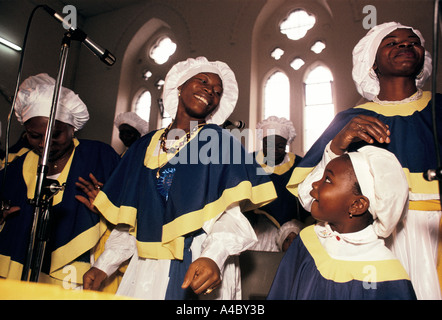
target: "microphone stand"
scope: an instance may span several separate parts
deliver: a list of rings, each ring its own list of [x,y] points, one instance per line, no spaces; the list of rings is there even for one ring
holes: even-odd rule
[[[59,100],[59,95],[64,77],[68,52],[70,47],[71,39],[76,40],[75,32],[68,31],[64,36],[62,42],[59,67],[58,74],[56,80],[48,125],[46,130],[43,154],[41,158],[41,163],[38,167],[37,172],[37,179],[34,197],[30,202],[34,207],[34,213],[29,242],[25,261],[22,272],[21,280],[34,282],[38,282],[38,280],[41,269],[46,243],[49,237],[52,203],[52,198],[58,191],[63,190],[64,186],[60,186],[57,181],[46,178],[48,171],[48,158],[57,108]]]

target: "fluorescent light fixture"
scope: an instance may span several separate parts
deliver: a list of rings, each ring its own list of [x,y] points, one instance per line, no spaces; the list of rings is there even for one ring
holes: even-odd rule
[[[0,38],[0,43],[1,43],[7,46],[12,49],[17,51],[21,51],[22,49],[22,48],[7,40],[1,37]]]

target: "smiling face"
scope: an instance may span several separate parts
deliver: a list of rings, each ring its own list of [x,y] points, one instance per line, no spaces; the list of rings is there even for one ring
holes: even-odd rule
[[[223,86],[221,78],[217,74],[211,73],[200,73],[187,80],[184,84],[179,87],[180,93],[179,103],[177,113],[177,117],[186,117],[190,120],[203,121],[218,107],[223,93]]]
[[[355,193],[355,185],[357,181],[351,162],[347,154],[334,159],[327,164],[322,178],[312,184],[312,189],[310,193],[314,200],[311,207],[311,214],[316,220],[328,222],[333,227],[340,229],[349,221],[349,213],[353,204],[360,196]]]
[[[403,28],[401,29],[397,29],[386,36],[380,43],[373,68],[377,73],[379,77],[386,76],[416,76],[421,70],[423,66],[425,53],[425,49],[422,47],[420,39],[411,29]]]

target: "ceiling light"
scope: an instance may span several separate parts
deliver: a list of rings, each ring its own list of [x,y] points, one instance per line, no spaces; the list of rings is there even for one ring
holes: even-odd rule
[[[17,51],[21,51],[22,49],[22,48],[7,40],[1,37],[0,38],[0,43],[1,43],[7,46],[12,49]]]

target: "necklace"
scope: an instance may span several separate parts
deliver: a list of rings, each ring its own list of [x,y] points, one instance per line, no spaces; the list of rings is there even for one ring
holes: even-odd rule
[[[171,129],[172,123],[167,127],[161,135],[159,140],[160,142],[160,147],[158,153],[158,167],[156,177],[158,180],[160,177],[160,169],[168,163],[167,159],[161,166],[160,163],[160,156],[161,150],[169,154],[174,154],[178,152],[184,145],[188,143],[201,127],[207,123],[203,123],[196,125],[198,126],[193,126],[189,132],[186,132],[185,139],[181,139],[171,147],[166,147],[167,136]]]
[[[422,97],[423,93],[422,89],[418,89],[416,93],[409,97],[402,100],[396,101],[379,100],[378,96],[376,96],[373,98],[373,102],[374,102],[381,105],[396,105],[403,104],[418,100]]]

